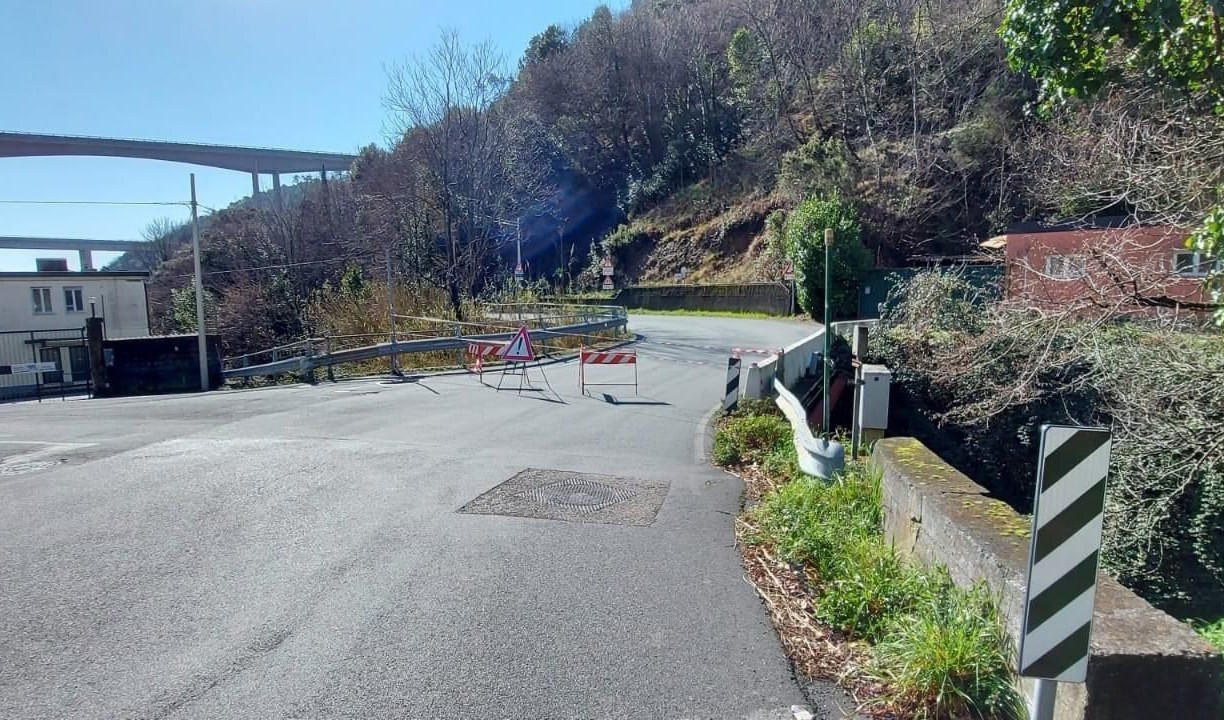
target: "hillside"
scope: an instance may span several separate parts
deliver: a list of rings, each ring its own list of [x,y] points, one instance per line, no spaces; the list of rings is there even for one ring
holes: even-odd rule
[[[515,237],[521,237],[527,276],[540,291],[564,292],[594,285],[601,254],[615,256],[619,283],[667,281],[683,268],[696,281],[776,278],[787,251],[788,216],[805,201],[834,200],[849,213],[865,257],[882,266],[904,265],[914,257],[966,253],[1015,221],[1088,216],[1100,212],[1196,223],[1211,206],[1224,162],[1201,149],[1219,147],[1224,134],[1210,105],[1126,74],[1052,110],[1036,82],[1010,69],[1000,28],[1008,9],[995,0],[836,2],[752,0],[639,1],[620,13],[601,8],[575,27],[549,26],[537,35],[512,70],[498,49],[444,32],[435,47],[390,68],[384,102],[399,139],[391,147],[368,146],[344,179],[298,186],[282,211],[269,204],[238,203],[208,219],[203,240],[208,287],[223,323],[227,351],[247,350],[255,337],[289,338],[311,331],[311,299],[353,265],[370,278],[384,275],[388,251],[398,282],[442,289],[458,314],[465,298],[499,292],[512,270]],[[154,309],[165,329],[174,324],[172,289],[188,285],[181,248],[156,270]],[[272,328],[255,315],[254,306],[277,315]]]

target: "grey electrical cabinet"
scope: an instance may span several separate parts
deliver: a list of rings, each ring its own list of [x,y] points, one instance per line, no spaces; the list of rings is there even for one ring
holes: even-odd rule
[[[884,430],[888,428],[889,403],[891,376],[890,370],[885,365],[865,364],[861,366],[862,385],[859,397],[859,417],[862,428]]]

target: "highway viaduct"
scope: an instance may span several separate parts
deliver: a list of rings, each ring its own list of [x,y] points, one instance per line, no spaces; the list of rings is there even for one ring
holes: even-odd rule
[[[237,146],[94,137],[8,132],[0,132],[0,157],[88,156],[151,159],[184,163],[250,173],[252,180],[252,196],[260,193],[260,174],[271,174],[274,192],[279,198],[281,173],[319,172],[325,179],[327,171],[336,172],[349,170],[356,156],[351,154]],[[107,241],[61,238],[0,237],[0,248],[74,250],[79,253],[83,270],[93,268],[91,253],[95,251],[125,251],[140,246],[140,241]]]

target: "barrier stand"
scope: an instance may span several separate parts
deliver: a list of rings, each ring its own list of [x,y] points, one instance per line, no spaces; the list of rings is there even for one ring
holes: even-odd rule
[[[470,341],[467,346],[464,365],[468,371],[477,375],[483,385],[483,370],[485,358],[490,357],[496,358],[503,347],[502,343],[483,341]],[[471,367],[467,367],[467,358],[474,358],[474,363]]]
[[[636,396],[638,393],[638,381],[637,354],[635,350],[613,351],[602,351],[588,350],[584,347],[580,347],[579,365],[580,391],[585,395],[587,386],[633,386]],[[585,380],[585,365],[619,365],[621,364],[629,364],[633,366],[633,383],[590,383]]]
[[[740,361],[743,355],[754,355],[777,356],[780,363],[784,353],[784,348],[732,348],[731,359]],[[744,392],[748,392],[748,397],[760,397],[768,394],[767,389],[772,379],[749,373],[748,378],[758,377],[761,384],[760,387],[750,392],[746,388]],[[757,361],[749,364],[750,370],[755,370],[759,367]],[[775,366],[774,375],[778,376],[777,368]],[[752,392],[759,393],[753,396]],[[737,368],[741,367],[737,363]],[[730,378],[727,383],[730,384]]]

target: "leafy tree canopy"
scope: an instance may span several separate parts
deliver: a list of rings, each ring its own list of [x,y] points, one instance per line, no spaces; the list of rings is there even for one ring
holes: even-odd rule
[[[1047,107],[1074,97],[1088,97],[1128,74],[1137,74],[1147,83],[1191,93],[1202,93],[1218,105],[1224,101],[1224,50],[1219,14],[1224,5],[1220,0],[1009,0],[1000,33],[1007,46],[1010,65],[1036,79]]]

